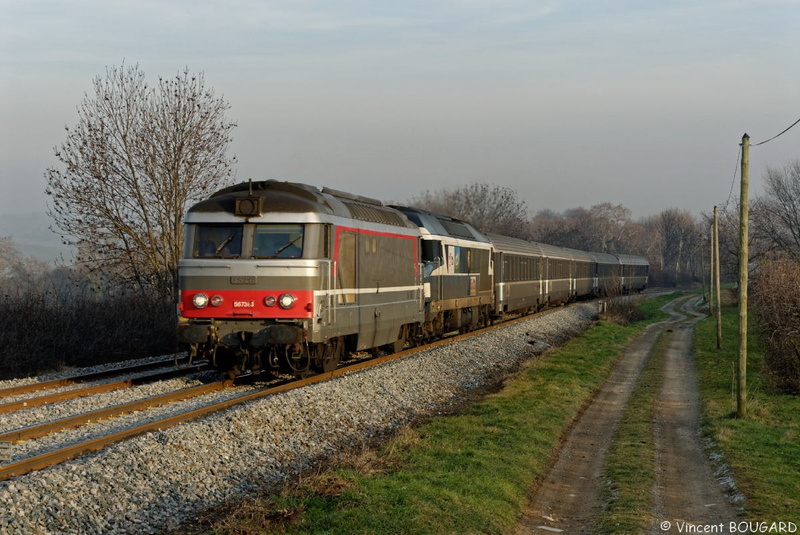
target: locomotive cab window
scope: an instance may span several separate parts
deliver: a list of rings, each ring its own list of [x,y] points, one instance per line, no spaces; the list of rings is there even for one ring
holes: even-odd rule
[[[303,256],[304,224],[259,224],[255,227],[252,256],[256,258],[299,258]]]
[[[194,229],[194,236],[192,252],[192,257],[197,258],[235,258],[241,256],[242,250],[243,225],[223,225],[201,224]]]
[[[422,248],[421,253],[423,262],[430,263],[436,262],[441,263],[443,254],[442,253],[441,242],[436,240],[422,240]]]

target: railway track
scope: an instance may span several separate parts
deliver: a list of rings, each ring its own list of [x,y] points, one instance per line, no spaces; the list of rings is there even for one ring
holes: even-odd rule
[[[6,414],[29,408],[55,403],[92,395],[131,387],[152,382],[178,377],[198,372],[208,367],[207,363],[202,363],[188,368],[172,368],[118,381],[100,383],[84,387],[51,394],[18,400],[0,404],[0,414]],[[63,380],[57,380],[51,388],[56,388],[55,383]],[[27,392],[33,392],[39,390],[30,390]]]
[[[34,392],[42,390],[49,390],[80,383],[96,381],[112,377],[120,376],[148,371],[161,368],[173,362],[180,368],[185,364],[188,366],[188,360],[165,360],[112,369],[77,375],[69,377],[33,383],[0,389],[0,399]]]
[[[54,465],[140,435],[167,428],[223,411],[240,404],[272,396],[332,379],[413,355],[419,352],[456,343],[474,336],[530,319],[542,313],[537,313],[516,318],[468,333],[451,336],[426,345],[379,357],[366,359],[356,358],[333,371],[299,379],[278,380],[272,384],[218,402],[214,402],[121,430],[97,436],[6,464],[0,464],[0,481],[5,480]],[[103,420],[138,411],[144,411],[179,401],[205,396],[233,386],[230,381],[219,381],[100,409],[56,420],[7,431],[0,431],[0,446],[8,450],[15,443],[39,438],[68,429],[91,424]],[[86,396],[111,389],[101,384],[79,390]],[[170,375],[175,376],[186,372],[186,368],[172,370]],[[160,374],[150,374],[141,379],[154,380]],[[54,398],[63,394],[55,394],[32,399]],[[108,384],[117,385],[132,381],[125,380]],[[68,399],[82,396],[77,394]],[[4,409],[0,404],[0,413]]]

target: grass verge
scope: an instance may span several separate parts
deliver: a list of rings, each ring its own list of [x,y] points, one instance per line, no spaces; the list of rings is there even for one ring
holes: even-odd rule
[[[748,327],[748,361],[747,365],[748,419],[736,419],[735,371],[738,360],[738,313],[736,307],[724,307],[723,312],[723,350],[716,349],[716,322],[712,317],[702,321],[696,326],[694,341],[695,359],[701,393],[704,403],[704,425],[707,435],[724,459],[733,476],[740,493],[747,497],[742,502],[748,517],[754,520],[769,522],[791,521],[800,524],[800,429],[800,397],[774,392],[763,378],[763,355],[760,350],[758,327],[752,319]],[[720,465],[720,476],[725,476],[726,466]]]
[[[499,391],[474,404],[458,415],[432,419],[415,428],[406,428],[381,449],[356,452],[335,467],[309,475],[277,495],[268,495],[227,508],[227,513],[208,522],[206,532],[221,534],[292,533],[436,533],[507,533],[512,530],[536,479],[542,476],[559,445],[563,433],[605,379],[623,348],[649,323],[659,318],[655,311],[675,296],[665,296],[644,301],[649,320],[626,326],[605,322],[596,323],[584,335],[530,362]]]
[[[663,360],[667,339],[662,333],[643,369],[626,407],[625,412],[616,431],[606,459],[604,474],[606,484],[603,493],[604,508],[595,519],[594,532],[600,534],[629,534],[647,533],[652,519],[653,501],[652,491],[655,481],[655,442],[653,428],[655,401],[661,388]]]

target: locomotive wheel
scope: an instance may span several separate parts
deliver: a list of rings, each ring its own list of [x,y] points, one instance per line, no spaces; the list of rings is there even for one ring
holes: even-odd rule
[[[343,346],[340,339],[333,339],[327,343],[317,345],[314,350],[314,368],[318,371],[324,373],[332,371],[336,369],[341,358]]]

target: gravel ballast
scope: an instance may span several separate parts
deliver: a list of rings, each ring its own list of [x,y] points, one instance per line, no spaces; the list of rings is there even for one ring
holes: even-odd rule
[[[279,484],[330,455],[357,446],[377,436],[387,434],[417,418],[437,414],[458,404],[470,391],[490,385],[537,352],[537,346],[558,343],[585,329],[596,317],[596,304],[587,303],[561,309],[450,345],[426,351],[409,358],[247,404],[203,419],[145,435],[48,469],[0,483],[0,533],[65,533],[98,534],[121,533],[160,533],[193,518],[198,511],[270,485]]]

